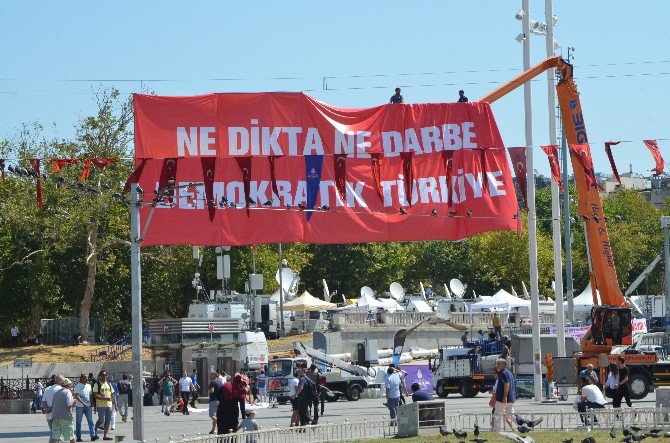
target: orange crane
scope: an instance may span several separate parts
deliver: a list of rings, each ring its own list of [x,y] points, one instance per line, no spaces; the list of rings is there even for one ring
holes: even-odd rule
[[[613,363],[618,355],[611,355],[612,346],[633,345],[631,307],[627,302],[619,285],[607,228],[607,218],[603,212],[601,198],[597,189],[588,185],[587,175],[579,161],[571,154],[573,170],[578,197],[579,213],[583,221],[591,264],[590,278],[594,305],[590,314],[591,328],[582,340],[580,353],[567,358],[573,359],[577,371],[590,363],[602,370],[609,363]],[[559,75],[559,81],[556,87],[567,141],[570,145],[587,145],[588,139],[578,91],[574,81],[572,65],[558,56],[546,59],[479,100],[483,102],[492,103],[549,69],[556,68]],[[643,398],[653,384],[670,385],[670,364],[659,362],[656,355],[624,353],[627,362],[630,366],[631,394],[632,398]],[[600,304],[596,295],[596,288],[600,294]],[[605,371],[601,370],[601,380],[605,378]]]

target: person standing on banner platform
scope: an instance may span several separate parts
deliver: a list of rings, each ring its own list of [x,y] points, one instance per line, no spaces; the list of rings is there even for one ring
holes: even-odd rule
[[[459,93],[459,97],[458,102],[460,103],[464,102],[468,102],[468,98],[464,95],[464,91],[463,90],[459,90],[458,93]]]
[[[395,87],[395,94],[391,96],[389,103],[396,104],[402,104],[404,103],[404,99],[402,95],[401,94],[401,88],[397,87],[396,89]]]

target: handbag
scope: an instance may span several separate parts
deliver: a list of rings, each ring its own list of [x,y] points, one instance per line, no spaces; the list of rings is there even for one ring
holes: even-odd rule
[[[492,394],[491,399],[489,401],[489,405],[491,408],[495,408],[496,400],[495,394],[496,393]]]

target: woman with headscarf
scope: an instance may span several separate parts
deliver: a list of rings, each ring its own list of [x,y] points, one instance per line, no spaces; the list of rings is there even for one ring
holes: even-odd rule
[[[239,418],[244,416],[245,412],[246,388],[247,383],[239,373],[232,381],[223,384],[216,394],[219,401],[217,412],[217,430],[218,434],[227,434],[235,431],[239,425]]]

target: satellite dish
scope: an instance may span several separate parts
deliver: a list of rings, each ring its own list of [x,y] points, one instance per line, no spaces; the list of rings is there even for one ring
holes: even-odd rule
[[[295,277],[295,273],[289,268],[283,268],[277,271],[275,278],[278,284],[280,281],[280,271],[281,273],[281,278],[282,288],[285,292],[289,292],[289,288],[290,289]]]
[[[448,284],[444,284],[445,293],[445,297],[447,300],[451,300],[451,294],[447,285]]]
[[[396,300],[400,300],[404,297],[405,291],[401,284],[397,282],[393,282],[390,286],[389,290],[391,297],[395,299]]]
[[[513,286],[511,288],[511,292],[513,296],[518,297],[518,295],[515,290]]]
[[[249,314],[245,312],[244,311],[241,315],[241,317],[243,320],[247,320],[245,319],[249,318]]]
[[[525,285],[525,282],[522,281],[522,286],[524,297],[526,300],[530,299],[530,296]]]
[[[361,297],[374,298],[374,292],[371,288],[367,286],[363,286],[360,290]]]
[[[426,299],[425,289],[422,282],[419,282],[420,288],[420,292],[423,300],[427,300]]]
[[[466,287],[465,286],[459,279],[455,278],[450,281],[449,286],[451,290],[455,297],[460,298],[464,295]]]
[[[330,302],[330,297],[331,297],[329,289],[327,283],[325,279],[322,280],[324,292],[324,299],[326,302]]]

